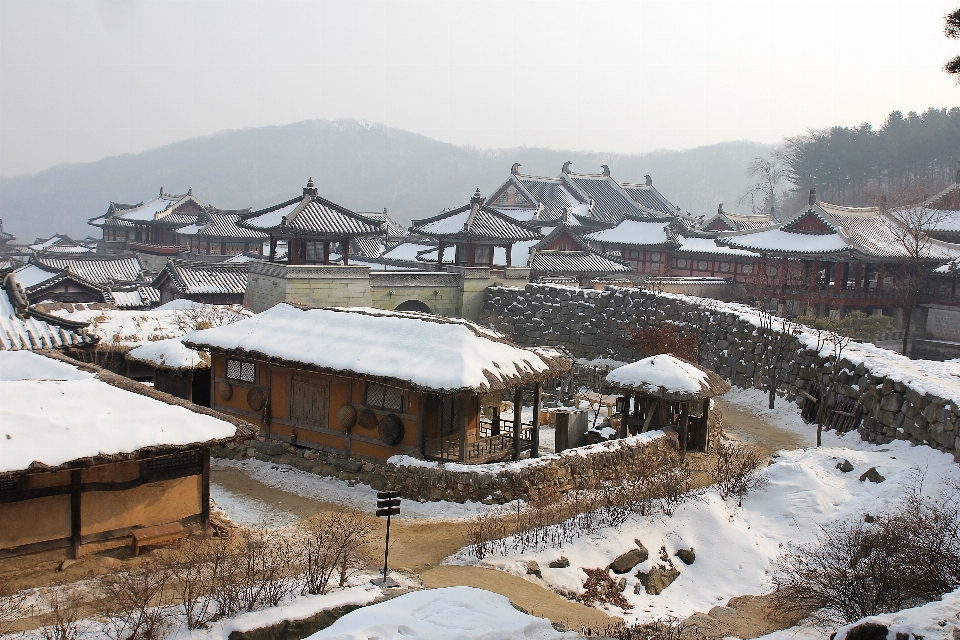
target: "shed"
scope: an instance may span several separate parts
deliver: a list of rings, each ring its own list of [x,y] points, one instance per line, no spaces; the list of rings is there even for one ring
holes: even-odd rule
[[[731,385],[717,374],[701,366],[668,354],[658,354],[611,370],[606,379],[610,385],[633,396],[633,410],[631,414],[629,396],[619,398],[616,409],[621,415],[621,435],[625,436],[627,430],[637,433],[654,428],[671,427],[680,433],[681,450],[705,451],[714,447],[719,436],[720,423],[710,418],[711,398],[724,394],[731,389]]]
[[[283,303],[253,317],[221,327],[194,332],[184,338],[185,345],[211,351],[215,409],[257,421],[266,437],[361,459],[381,461],[399,453],[434,460],[476,463],[539,455],[539,410],[534,410],[530,424],[520,422],[525,388],[535,408],[539,409],[542,381],[566,373],[572,362],[556,350],[520,348],[496,332],[464,320],[413,312],[386,311],[368,308],[329,308],[307,309]],[[501,421],[498,410],[505,396],[515,401],[513,421]],[[494,407],[491,419],[483,416],[482,407]]]
[[[39,353],[0,351],[0,431],[3,448],[0,466],[0,557],[64,548],[78,556],[84,544],[127,541],[135,529],[175,523],[206,525],[209,517],[209,453],[213,445],[252,435],[255,430],[245,421],[205,409],[94,366],[77,363],[56,352]]]
[[[148,342],[129,351],[125,356],[128,360],[149,365],[154,369],[154,385],[157,390],[195,403],[201,406],[210,406],[210,354],[183,345],[182,336],[158,341]]]

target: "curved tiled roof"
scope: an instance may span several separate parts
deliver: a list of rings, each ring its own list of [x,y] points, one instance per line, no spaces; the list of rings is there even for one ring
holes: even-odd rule
[[[584,274],[599,274],[623,272],[630,271],[630,267],[626,265],[589,250],[573,251],[547,250],[538,250],[533,254],[529,264],[531,271],[545,273],[569,274],[573,273]]]
[[[507,215],[485,205],[478,191],[470,203],[459,208],[426,219],[414,220],[410,232],[434,238],[443,239],[482,240],[512,242],[530,240],[538,240],[543,236],[538,230],[526,223],[520,222]]]
[[[668,222],[652,222],[632,220],[625,220],[614,227],[590,233],[583,235],[584,239],[605,244],[640,246],[659,246],[676,244],[668,230]]]
[[[240,212],[207,211],[196,223],[177,229],[176,234],[181,235],[200,236],[220,238],[255,238],[260,239],[269,237],[266,233],[238,226],[241,216]]]
[[[82,331],[83,323],[71,322],[41,313],[28,307],[22,288],[12,273],[7,275],[0,290],[0,350],[8,350],[12,351],[46,349],[68,347],[80,347],[93,344],[97,341]]]
[[[195,262],[178,262],[168,261],[166,267],[154,281],[154,287],[158,286],[163,279],[169,277],[179,292],[186,295],[195,294],[242,294],[246,291],[248,263],[226,262],[215,263]]]
[[[86,255],[70,257],[64,257],[48,255],[35,255],[34,260],[37,265],[60,270],[66,269],[84,279],[97,284],[107,284],[115,282],[143,282],[143,267],[137,257],[123,257],[107,258],[100,256],[90,256]]]
[[[311,183],[304,190],[304,195],[284,202],[269,208],[242,215],[238,227],[270,233],[336,240],[348,237],[379,235],[384,233],[382,222],[374,221],[319,196]]]

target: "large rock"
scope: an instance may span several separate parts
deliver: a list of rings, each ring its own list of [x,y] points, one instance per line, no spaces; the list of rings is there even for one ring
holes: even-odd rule
[[[350,473],[358,473],[362,468],[362,464],[356,461],[347,459],[336,459],[333,464],[333,465],[336,470]]]
[[[668,565],[660,564],[649,571],[645,573],[641,572],[636,575],[641,580],[635,589],[635,593],[640,594],[640,586],[642,586],[649,595],[659,595],[679,576],[679,572],[673,565]]]
[[[542,573],[540,568],[538,562],[534,561],[527,561],[526,574],[529,575],[533,575],[538,578],[542,578]]]
[[[650,556],[645,548],[633,549],[617,557],[608,567],[616,574],[623,574],[627,573],[640,563],[645,561]]]
[[[550,562],[548,565],[551,568],[566,568],[570,566],[570,561],[566,557],[562,556],[558,559]]]
[[[256,442],[253,446],[259,452],[268,456],[276,456],[284,453],[284,449],[282,443],[270,442]]]
[[[837,464],[836,468],[840,470],[841,472],[846,473],[852,472],[854,469],[853,465],[848,460],[844,459],[842,462]]]
[[[689,566],[694,563],[696,558],[694,549],[692,547],[688,549],[678,549],[675,555],[685,564]]]
[[[865,472],[859,478],[860,482],[865,482],[863,481],[868,480],[874,483],[881,483],[885,481],[885,478],[879,474],[875,467],[872,467]]]

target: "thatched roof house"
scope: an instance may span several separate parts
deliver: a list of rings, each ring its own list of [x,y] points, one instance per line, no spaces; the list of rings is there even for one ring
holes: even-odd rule
[[[525,427],[519,424],[519,410],[513,430],[481,417],[481,406],[499,406],[503,392],[513,391],[515,403],[522,404],[523,387],[530,386],[537,406],[542,381],[566,372],[572,363],[554,350],[519,348],[494,331],[466,321],[418,313],[359,308],[304,309],[282,303],[258,315],[233,324],[188,334],[185,345],[211,351],[213,381],[216,391],[213,408],[259,419],[266,436],[361,458],[384,460],[397,453],[467,463],[538,454],[537,420]]]
[[[144,343],[128,352],[125,356],[127,360],[147,365],[154,369],[154,386],[158,390],[203,406],[210,406],[210,357],[208,352],[194,349],[184,345],[180,337]]]

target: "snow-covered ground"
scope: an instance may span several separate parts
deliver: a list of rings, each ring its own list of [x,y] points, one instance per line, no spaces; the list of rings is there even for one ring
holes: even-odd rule
[[[924,488],[934,491],[944,477],[960,478],[960,470],[951,456],[926,447],[897,442],[881,447],[862,442],[855,432],[840,438],[830,433],[824,447],[784,451],[762,473],[770,485],[746,496],[742,509],[733,500],[725,501],[713,489],[679,507],[671,517],[634,518],[620,527],[580,538],[564,548],[487,557],[480,564],[512,573],[551,588],[582,592],[585,568],[603,567],[641,541],[650,553],[650,558],[626,575],[627,587],[624,595],[634,608],[622,614],[631,623],[674,615],[682,619],[698,611],[703,613],[737,595],[766,593],[772,589],[773,561],[793,543],[817,542],[824,527],[841,520],[852,520],[893,507],[912,485],[918,472],[925,473]],[[660,546],[665,546],[681,575],[660,595],[634,594],[638,571],[647,571],[657,563]],[[696,563],[688,567],[673,556],[678,549],[691,547],[696,551]],[[881,484],[859,481],[860,475],[873,466],[887,479]],[[478,564],[467,548],[447,559],[450,564]],[[526,562],[536,559],[543,575],[542,581],[526,574]],[[571,562],[567,569],[550,569],[547,564],[563,555]],[[780,426],[811,431],[798,417],[796,422],[776,422]],[[852,463],[855,471],[845,474],[836,468],[845,459]],[[780,399],[781,413],[797,407]]]
[[[476,588],[459,586],[408,593],[390,600],[354,611],[342,617],[329,627],[309,637],[308,640],[352,640],[417,638],[423,640],[549,640],[580,637],[572,632],[559,632],[552,627],[549,620],[523,613],[514,608],[505,596]]]
[[[777,397],[774,410],[768,409],[768,399],[767,392],[757,389],[748,389],[733,387],[731,391],[723,395],[720,399],[723,404],[732,405],[759,418],[770,425],[793,433],[804,447],[811,447],[816,445],[816,425],[804,423],[800,415],[800,410],[796,404],[781,397]],[[823,446],[845,446],[849,439],[839,437],[834,431],[825,431],[822,435]]]

